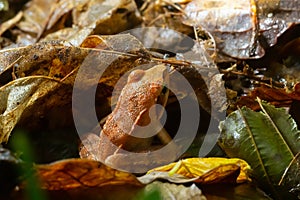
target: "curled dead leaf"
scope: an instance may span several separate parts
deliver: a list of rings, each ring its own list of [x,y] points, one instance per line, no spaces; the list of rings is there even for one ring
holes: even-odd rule
[[[248,0],[246,1],[231,1],[221,0],[217,1],[211,0],[198,1],[194,0],[188,4],[185,9],[186,18],[183,23],[193,26],[198,26],[210,32],[215,38],[219,52],[232,57],[243,59],[254,58],[261,58],[265,53],[265,49],[276,44],[278,37],[282,34],[293,24],[299,24],[299,10],[300,6],[299,1],[295,0],[257,1]]]
[[[164,173],[160,174],[163,176],[156,175],[157,172],[167,172],[170,177],[174,175],[178,176],[175,180],[177,182],[187,182],[191,181],[198,182],[202,184],[218,183],[225,182],[233,182],[240,183],[248,181],[251,181],[249,174],[251,167],[243,160],[235,158],[230,159],[224,158],[219,158],[190,158],[186,159],[160,167],[150,170],[146,176],[152,177],[153,172],[156,178],[165,178],[171,181],[173,179],[168,179]],[[178,175],[183,175],[179,177]]]
[[[35,77],[27,77],[15,80],[4,86],[0,88],[0,143],[7,142],[11,132],[20,119],[23,113],[33,105],[41,98],[48,94],[46,93],[50,91],[59,86],[61,84],[57,80],[46,77],[40,76]]]
[[[135,176],[129,173],[119,171],[111,168],[99,162],[83,159],[69,159],[46,165],[39,165],[36,167],[38,176],[41,181],[41,188],[49,190],[61,190],[72,189],[80,187],[101,187],[109,185],[130,185],[137,186],[141,187],[142,185],[136,178]]]

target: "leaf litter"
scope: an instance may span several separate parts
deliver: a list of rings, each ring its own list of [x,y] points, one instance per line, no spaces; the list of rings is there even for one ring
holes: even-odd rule
[[[83,62],[88,54],[99,58],[93,70],[101,69],[101,61],[105,60],[118,59],[106,71],[103,78],[98,81],[97,106],[99,118],[105,117],[110,111],[108,104],[115,84],[123,74],[141,64],[167,63],[172,66],[191,82],[201,108],[211,116],[211,107],[216,108],[218,115],[213,117],[218,123],[227,106],[228,117],[220,125],[222,133],[219,144],[229,157],[245,159],[253,170],[249,177],[255,178],[260,186],[272,194],[273,199],[281,196],[274,190],[278,189],[299,197],[299,150],[298,146],[299,134],[296,122],[286,113],[286,109],[295,114],[299,100],[297,75],[299,62],[297,58],[300,51],[296,47],[298,43],[299,5],[298,1],[247,1],[243,2],[207,1],[146,1],[142,6],[141,1],[72,1],[42,2],[33,0],[24,5],[20,11],[13,10],[15,16],[1,24],[0,77],[1,142],[7,142],[16,127],[31,128],[28,130],[54,129],[72,125],[68,120],[62,120],[61,127],[49,125],[54,116],[46,116],[49,109],[61,107],[65,110],[63,118],[69,118],[72,88],[76,74],[81,65],[91,65]],[[125,183],[131,183],[138,188],[143,186],[133,175],[117,171],[95,161],[73,159],[47,165],[36,165],[37,173],[43,181],[41,186],[46,190],[69,190],[74,195],[78,194],[76,188],[80,190],[102,185],[115,186],[116,181],[124,187]],[[198,181],[197,185],[184,186],[188,194],[201,196],[201,184],[218,182],[224,176],[234,183],[243,170],[240,165],[226,164],[213,168],[206,176],[187,179],[177,173],[180,167],[191,170],[197,168],[197,162],[190,159],[190,169],[181,164],[173,164],[169,173],[158,173],[150,178],[163,177],[172,182],[182,182]],[[192,35],[196,32],[193,45],[177,49],[174,57],[167,52],[146,49],[146,42],[157,42],[158,48],[168,43],[162,33],[156,32],[157,37],[149,36],[112,35],[138,25],[146,26],[167,27],[182,33]],[[257,149],[253,149],[253,140],[239,141],[243,137],[243,130],[248,128],[254,139],[258,136]],[[83,77],[82,90],[88,90],[95,82],[96,77]],[[96,169],[121,175],[105,182],[107,175],[100,176]],[[253,116],[256,120],[269,121],[265,124],[257,124],[246,121]],[[163,191],[171,190],[179,185],[168,186],[164,183],[159,188]],[[223,84],[229,99],[219,99]],[[256,101],[257,97],[267,101],[274,105],[285,109],[278,109],[260,101]],[[232,117],[239,114],[243,116],[231,127]],[[252,161],[258,154],[262,158],[259,165]],[[179,188],[174,190],[171,194],[180,197]],[[230,132],[224,131],[225,126],[233,130],[235,125],[237,130]],[[169,38],[178,37],[174,32],[168,32]],[[97,125],[84,122],[91,130]],[[189,55],[197,55],[198,60],[191,60]],[[135,196],[140,189],[130,189]],[[236,151],[229,150],[232,145],[240,150]],[[217,164],[216,159],[205,164]],[[56,180],[69,180],[65,182],[55,183]],[[278,55],[276,59],[272,58],[273,53]],[[245,107],[261,111],[255,112]],[[82,181],[86,176],[88,181]],[[55,179],[50,178],[54,173]]]

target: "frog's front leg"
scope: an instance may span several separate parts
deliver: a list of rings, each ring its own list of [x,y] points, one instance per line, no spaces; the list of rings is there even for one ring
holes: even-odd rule
[[[168,164],[174,161],[178,158],[178,154],[180,150],[179,146],[175,144],[176,143],[172,140],[167,144],[163,144],[166,146],[152,147],[148,151],[136,152],[127,152],[123,150],[121,146],[115,151],[115,153],[107,157],[104,162],[108,165],[114,168],[125,170],[132,172],[136,172],[141,173],[145,172],[153,168],[166,164]],[[165,130],[162,131],[166,132]]]
[[[175,153],[166,152],[162,154],[159,156],[154,156],[156,157],[151,156],[152,152],[146,152],[142,153],[133,153],[136,155],[120,153],[114,154],[106,158],[105,163],[106,164],[114,168],[128,171],[136,173],[143,173],[148,171],[156,167],[171,163],[171,162],[175,161],[176,157]]]

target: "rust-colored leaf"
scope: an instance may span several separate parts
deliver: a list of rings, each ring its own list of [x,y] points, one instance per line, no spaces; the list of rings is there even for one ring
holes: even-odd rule
[[[97,35],[92,35],[90,36],[89,36],[84,40],[80,46],[80,47],[87,48],[92,48],[103,49],[107,48],[107,44],[106,46],[105,42],[102,37],[101,37]],[[104,48],[101,48],[102,47]]]
[[[277,106],[278,107],[289,107],[292,103],[294,101],[300,100],[300,83],[296,84],[293,91],[289,93],[284,89],[273,88],[269,86],[265,85],[256,88],[252,91],[246,96],[242,96],[239,100],[236,105],[240,107],[246,106],[252,109],[253,110],[258,110],[261,108],[260,107],[257,101],[256,102],[257,97],[268,102],[273,105]]]
[[[101,187],[109,185],[125,185],[143,186],[132,174],[115,170],[101,163],[100,162],[82,159],[70,159],[57,162],[47,165],[39,165],[36,167],[38,176],[41,181],[41,188],[49,190],[61,190],[72,189],[80,187]]]

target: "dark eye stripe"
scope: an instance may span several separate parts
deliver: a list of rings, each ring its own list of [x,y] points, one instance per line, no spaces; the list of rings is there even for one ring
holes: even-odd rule
[[[166,94],[168,90],[168,88],[164,85],[161,92],[162,94]]]

